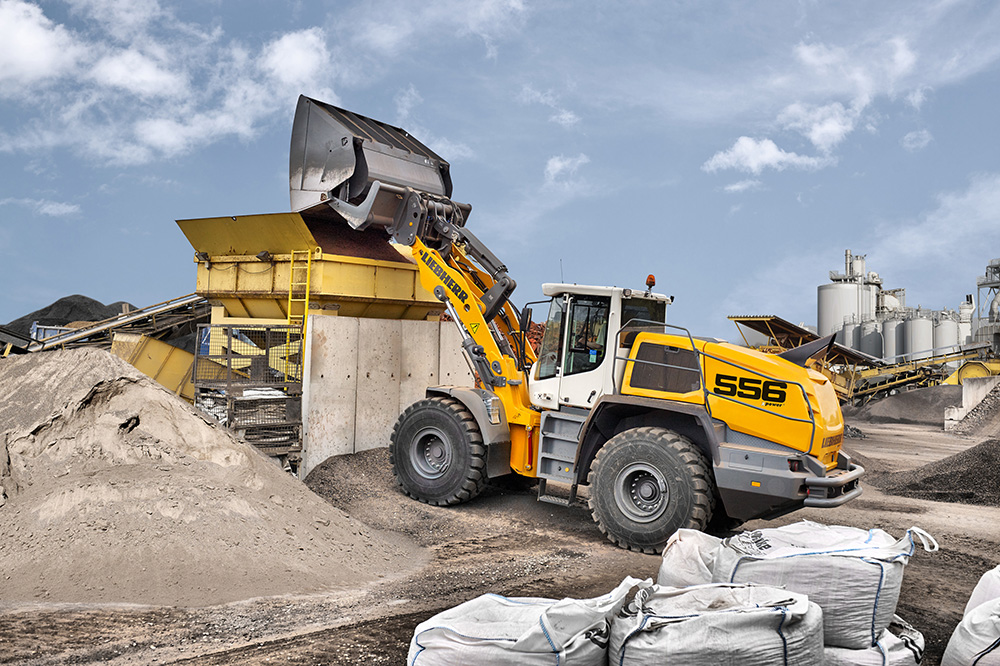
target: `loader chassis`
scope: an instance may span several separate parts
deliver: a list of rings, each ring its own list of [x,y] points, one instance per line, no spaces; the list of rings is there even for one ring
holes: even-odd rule
[[[393,241],[408,248],[420,272],[421,285],[439,298],[462,336],[462,345],[481,387],[429,387],[427,397],[402,412],[391,435],[390,456],[399,485],[413,499],[448,506],[473,499],[489,479],[512,474],[538,480],[539,499],[569,504],[580,486],[588,486],[591,514],[610,540],[626,548],[657,552],[677,528],[705,529],[710,523],[773,516],[804,506],[833,507],[860,495],[858,479],[865,471],[840,451],[844,423],[835,394],[824,376],[808,368],[810,358],[824,353],[823,340],[779,357],[692,336],[685,330],[666,324],[666,307],[673,299],[652,292],[652,275],[645,292],[622,288],[563,284],[543,284],[543,293],[552,300],[538,356],[526,340],[531,311],[518,311],[509,300],[516,285],[502,262],[465,226],[472,207],[452,201],[449,164],[402,130],[302,96],[296,114],[289,164],[293,210],[327,214],[333,222],[361,230],[382,228]],[[564,487],[564,495],[551,494],[552,485]]]

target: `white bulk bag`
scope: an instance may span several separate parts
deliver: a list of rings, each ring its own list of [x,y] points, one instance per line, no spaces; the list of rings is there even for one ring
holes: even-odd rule
[[[1000,598],[1000,565],[984,574],[974,589],[967,604],[963,615],[967,615],[971,610],[984,603]]]
[[[704,580],[682,580],[691,572],[694,578],[703,577],[705,568],[711,568],[713,582],[750,583],[783,588],[806,595],[823,608],[826,645],[856,649],[870,648],[892,619],[898,600],[905,565],[916,550],[915,537],[930,551],[938,550],[937,543],[923,530],[914,526],[899,540],[879,529],[865,530],[842,526],[828,526],[805,520],[785,526],[745,532],[726,539],[695,537],[681,530],[669,540],[664,552],[658,579],[658,584],[681,585],[704,583]],[[711,547],[712,553],[695,555],[694,551]]]
[[[1000,598],[981,604],[968,612],[952,634],[941,661],[941,666],[1000,666]]]
[[[479,664],[485,666],[517,665],[601,666],[605,665],[610,617],[619,611],[630,589],[642,581],[627,577],[615,590],[601,597],[581,600],[570,599],[508,598],[493,594],[486,594],[438,614],[418,625],[411,640],[407,660],[408,666],[453,666],[457,664]]]
[[[690,666],[719,666],[723,664],[738,664],[742,666],[812,666],[823,663],[822,610],[803,595],[768,587],[745,585],[708,584],[683,588],[655,586],[640,589],[631,603],[612,619],[608,659],[613,666],[633,666],[671,664]]]
[[[865,649],[852,649],[827,646],[825,650],[825,666],[918,666],[922,660],[925,644],[922,634],[904,621],[897,615],[872,647]]]

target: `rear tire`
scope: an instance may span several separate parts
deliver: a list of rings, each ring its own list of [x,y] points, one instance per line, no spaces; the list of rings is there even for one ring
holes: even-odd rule
[[[681,528],[704,530],[712,518],[715,502],[715,491],[710,464],[705,454],[688,439],[672,431],[656,427],[643,427],[625,431],[610,439],[598,452],[593,462],[588,479],[590,486],[590,506],[594,520],[610,540],[623,548],[648,553],[660,553],[671,535]]]
[[[486,450],[477,424],[471,413],[457,400],[445,397],[434,397],[419,401],[408,408],[400,415],[392,433],[390,447],[390,462],[399,485],[406,494],[419,501],[440,506],[452,505],[467,501],[478,495],[485,485]]]

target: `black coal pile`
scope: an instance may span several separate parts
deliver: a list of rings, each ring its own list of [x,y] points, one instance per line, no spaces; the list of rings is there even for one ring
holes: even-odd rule
[[[871,475],[870,482],[888,494],[931,500],[991,506],[1000,506],[1000,440],[991,439],[957,454],[912,470],[900,472]]]
[[[99,321],[110,318],[122,313],[122,306],[127,304],[130,309],[136,309],[123,301],[105,305],[94,299],[81,295],[71,295],[59,299],[48,306],[18,318],[6,325],[7,328],[24,335],[29,335],[32,322],[37,321],[40,325],[51,326],[64,326],[72,322],[81,321]]]

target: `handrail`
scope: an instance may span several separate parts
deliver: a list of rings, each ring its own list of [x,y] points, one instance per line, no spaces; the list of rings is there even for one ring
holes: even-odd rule
[[[809,403],[808,393],[802,383],[782,378],[779,381],[798,387],[809,415],[808,419],[789,416],[763,407],[759,407],[708,389],[704,374],[704,362],[698,361],[697,369],[704,396],[704,403],[710,417],[712,416],[711,405],[708,397],[713,396],[787,420],[811,424],[810,446],[806,453],[812,455],[815,444],[816,425],[814,413]],[[691,350],[700,357],[708,358],[753,374],[766,379],[780,379],[754,369],[700,350],[694,344],[693,337],[687,329],[662,322],[633,319],[620,329],[616,337],[627,328],[632,328],[634,322],[672,328],[685,332],[691,345]],[[622,360],[626,363],[622,376],[622,385],[628,368],[628,363],[646,364],[694,372],[695,368],[660,363],[615,355],[614,361]],[[615,382],[615,393],[621,393],[621,388]]]

